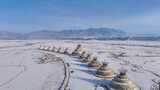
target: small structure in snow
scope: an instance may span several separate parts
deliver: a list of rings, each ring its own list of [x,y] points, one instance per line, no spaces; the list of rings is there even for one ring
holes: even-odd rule
[[[72,53],[72,55],[76,55],[79,54],[79,53],[82,49],[82,45],[80,44],[78,44],[76,48]]]
[[[90,67],[98,68],[102,65],[101,64],[97,59],[97,57],[94,57],[92,61],[87,65]]]
[[[127,74],[126,75],[126,70],[124,70],[120,71],[120,75],[119,73],[118,75],[113,78],[115,79],[112,79],[111,83],[107,86],[107,90],[140,90],[139,86],[138,88],[137,86],[134,82],[133,84],[133,81],[129,80]]]
[[[55,52],[55,46],[52,46],[52,50],[50,51]]]
[[[46,50],[49,50],[49,48],[50,47],[46,46],[45,45],[44,50],[48,51]]]
[[[86,62],[84,63],[90,62],[91,58],[91,54],[87,54],[86,57],[83,58],[82,62]]]
[[[44,46],[40,45],[39,49],[42,50],[44,49]]]
[[[102,66],[97,70],[96,75],[98,77],[108,79],[112,79],[114,76],[115,75],[114,70],[108,67],[108,63],[103,62]]]
[[[54,50],[54,46],[50,46],[49,49],[49,51],[53,51]]]
[[[60,53],[61,51],[61,47],[60,47],[57,49],[57,53]]]
[[[65,48],[64,52],[62,53],[65,54],[69,54],[68,49],[69,48]]]
[[[86,52],[84,50],[80,55],[81,60],[82,59],[86,57],[85,56]]]

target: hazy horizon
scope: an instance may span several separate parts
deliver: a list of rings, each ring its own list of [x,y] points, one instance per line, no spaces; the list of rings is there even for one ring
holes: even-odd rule
[[[160,20],[160,1],[158,0],[125,0],[121,1],[113,0],[69,0],[16,0],[1,0],[0,3],[0,31],[8,31],[22,33],[26,33],[34,31],[43,30],[61,30],[76,29],[97,28],[103,27],[112,28],[123,30],[130,33],[137,34],[159,34],[160,36],[160,29],[159,31],[160,25],[159,26]]]

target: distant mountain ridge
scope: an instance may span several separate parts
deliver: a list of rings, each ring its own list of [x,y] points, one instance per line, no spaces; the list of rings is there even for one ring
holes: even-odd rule
[[[20,39],[24,39],[23,35],[18,33],[15,33],[7,31],[0,31],[0,39],[5,40],[9,40]]]
[[[45,30],[32,32],[30,33],[25,34],[13,33],[5,31],[0,31],[0,39],[94,39],[105,38],[103,39],[107,38],[111,38],[124,37],[126,36],[126,32],[123,32],[125,31],[109,28],[90,28],[86,29],[72,30],[53,31]]]
[[[87,40],[91,39],[100,40],[135,40],[152,41],[160,41],[160,36],[148,35],[132,35],[128,34],[125,32],[124,31],[110,28],[89,28],[87,29],[71,30],[54,31],[50,30],[49,32],[49,30],[45,30],[37,31],[25,34],[16,33],[5,31],[0,31],[0,39],[3,40],[24,40],[41,39],[63,39],[80,40]]]
[[[44,30],[42,31],[32,32],[27,35],[28,39],[77,39],[75,38],[79,39],[77,38],[82,39],[89,39],[104,38],[119,37],[125,36],[127,34],[124,31],[120,30],[113,29],[107,28],[88,28],[90,29],[74,30],[70,30],[54,31],[44,31]]]

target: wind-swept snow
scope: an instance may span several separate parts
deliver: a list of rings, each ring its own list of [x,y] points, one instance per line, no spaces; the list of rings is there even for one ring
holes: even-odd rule
[[[38,59],[42,56],[42,54],[46,52],[35,49],[39,47],[39,45],[54,46],[58,48],[61,47],[63,52],[64,48],[69,48],[70,54],[75,48],[77,44],[82,44],[83,49],[88,53],[92,53],[92,56],[97,56],[99,61],[109,62],[109,66],[117,72],[121,68],[126,68],[128,72],[127,73],[129,77],[133,81],[144,90],[149,90],[151,85],[153,84],[152,80],[160,80],[160,42],[130,41],[100,41],[92,40],[84,41],[78,40],[80,41],[68,40],[36,40],[34,41],[1,41],[0,50],[0,70],[1,74],[0,81],[0,90],[47,90],[51,88],[55,90],[60,86],[64,77],[64,67],[62,63],[58,63],[56,62],[52,63],[40,64],[37,63]],[[69,67],[71,71],[69,82],[69,88],[72,90],[94,90],[98,85],[103,84],[107,84],[107,80],[103,80],[99,78],[95,77],[95,71],[97,70],[87,67],[87,64],[81,63],[80,59],[67,55],[60,54],[51,52],[47,52],[60,57],[66,62],[70,65]],[[10,48],[5,47],[9,44]],[[19,47],[13,47],[17,45]]]
[[[38,64],[39,58],[42,57],[43,53],[43,52],[38,51],[35,46],[31,46],[15,47],[12,44],[13,48],[6,48],[0,49],[0,73],[1,71],[0,78],[0,90],[52,90],[57,90],[60,86],[63,80],[64,76],[64,67],[62,63],[58,62],[43,64]],[[3,44],[2,42],[1,44]]]

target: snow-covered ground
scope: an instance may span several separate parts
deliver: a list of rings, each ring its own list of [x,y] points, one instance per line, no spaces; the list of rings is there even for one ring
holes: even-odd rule
[[[9,42],[5,41],[7,42],[2,42],[0,43],[2,48],[0,50],[0,90],[52,90],[57,90],[60,86],[63,81],[64,75],[64,68],[63,64],[58,62],[52,63],[42,64],[38,64],[39,58],[41,58],[43,54],[43,53],[36,49],[35,45],[29,44],[31,42]]]
[[[62,49],[69,48],[70,53],[75,48],[77,44],[82,44],[84,50],[85,50],[93,56],[97,56],[99,61],[109,62],[109,66],[117,72],[121,68],[125,68],[128,70],[128,74],[129,78],[135,82],[139,86],[144,90],[149,90],[151,85],[153,84],[152,80],[160,80],[160,42],[152,41],[154,42],[142,41],[102,41],[90,40],[86,41],[76,40],[78,41],[70,40],[36,40],[34,41],[0,41],[0,79],[0,90],[48,90],[43,87],[53,88],[53,90],[57,90],[57,87],[59,87],[64,77],[64,68],[62,63],[57,63],[37,64],[36,62],[41,55],[42,51],[36,49],[40,44],[50,46],[62,47]],[[59,54],[55,53],[51,53],[57,56],[61,57],[70,64],[70,69],[72,72],[70,76],[69,87],[72,90],[94,90],[95,87],[101,83],[105,84],[105,80],[101,80],[94,75],[95,70],[87,67],[87,65],[83,63],[79,62],[79,59],[66,55]],[[51,81],[55,83],[46,84]]]

